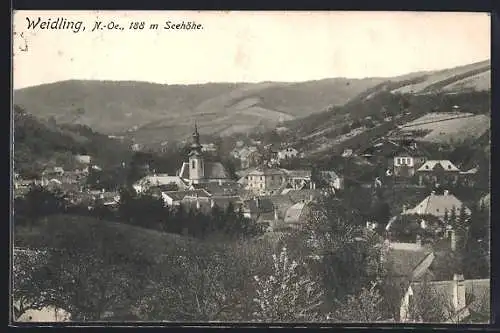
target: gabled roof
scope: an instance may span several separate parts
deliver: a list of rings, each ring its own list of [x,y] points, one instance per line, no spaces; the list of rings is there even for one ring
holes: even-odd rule
[[[169,191],[163,192],[163,195],[166,196],[170,197],[173,201],[180,201],[186,197],[195,197],[197,196],[201,198],[208,198],[212,195],[203,189],[199,189],[197,190],[177,191]]]
[[[225,168],[222,163],[218,162],[204,162],[204,178],[209,179],[229,179],[230,175]],[[183,162],[179,175],[182,179],[189,179],[189,165],[187,162]]]
[[[284,219],[284,223],[287,224],[297,224],[303,222],[303,218],[308,210],[309,208],[309,202],[307,201],[303,201],[305,202],[300,202],[295,204],[289,208],[287,210]]]
[[[152,186],[156,186],[167,185],[172,183],[176,184],[179,188],[186,188],[186,185],[182,179],[178,176],[170,176],[166,174],[157,174],[155,175],[150,175],[143,178],[136,183],[138,185],[146,185],[148,184]]]
[[[210,182],[208,183],[194,184],[190,185],[195,189],[204,189],[211,194],[215,196],[224,195],[229,195],[236,194],[242,189],[242,185],[238,183],[232,182],[225,182],[221,184],[214,182]]]
[[[420,264],[423,263],[428,256],[432,254],[432,251],[428,248],[409,243],[390,243],[389,249],[385,252],[384,261],[386,266],[392,273],[395,277],[399,277],[412,279],[418,267],[421,271],[425,271],[425,267],[419,267]],[[432,259],[431,262],[426,263],[428,268],[432,262]]]
[[[280,169],[288,175],[288,177],[295,178],[310,178],[312,174],[313,173],[309,170],[294,170]]]
[[[440,166],[444,171],[455,172],[461,171],[450,161],[448,160],[428,160],[416,171],[432,171],[438,166]]]
[[[448,194],[439,195],[432,193],[413,208],[405,211],[402,214],[432,215],[436,216],[441,217],[445,215],[445,211],[448,211],[448,215],[454,208],[458,214],[463,203],[457,198],[452,194],[448,193]],[[471,213],[469,208],[465,207],[467,214]]]

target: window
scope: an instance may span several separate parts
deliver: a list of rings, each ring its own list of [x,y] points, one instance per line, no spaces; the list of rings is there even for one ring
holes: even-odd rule
[[[397,163],[398,165],[402,164],[401,159],[402,158],[397,158]]]
[[[195,160],[193,160],[192,163],[192,169],[195,169],[196,165]]]
[[[261,182],[263,179],[263,177],[261,175],[260,178]]]

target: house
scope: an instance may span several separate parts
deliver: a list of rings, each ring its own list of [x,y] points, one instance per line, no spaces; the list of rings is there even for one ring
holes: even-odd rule
[[[386,241],[386,246],[382,255],[382,261],[390,276],[394,282],[401,283],[407,283],[411,281],[416,281],[421,280],[426,274],[433,274],[428,270],[434,259],[434,253],[430,247],[422,245],[420,242],[412,243],[394,242]]]
[[[416,170],[416,174],[418,177],[418,181],[419,185],[433,185],[437,184],[446,185],[453,185],[457,184],[460,175],[460,171],[451,161],[447,160],[428,160],[420,167]]]
[[[278,214],[272,202],[269,198],[263,197],[255,197],[251,199],[243,200],[242,210],[245,217],[260,223],[268,223],[275,220],[278,220]]]
[[[286,175],[287,187],[294,189],[302,189],[307,188],[314,189],[316,186],[315,182],[312,181],[312,172],[309,170],[293,170],[281,169]]]
[[[217,153],[218,149],[217,145],[216,145],[213,143],[209,143],[207,144],[202,144],[202,149],[201,147],[202,152],[213,153]]]
[[[178,190],[185,190],[188,188],[188,184],[179,176],[170,176],[167,174],[155,174],[146,176],[138,181],[133,186],[136,192],[140,193],[146,191],[148,188],[156,186],[163,186],[167,185],[176,186]]]
[[[195,130],[192,136],[193,140],[190,153],[189,154],[189,161],[182,164],[179,173],[180,178],[187,184],[194,184],[211,182],[228,181],[230,180],[230,175],[222,163],[206,161],[203,155],[202,148],[199,139],[199,135],[196,124],[195,126]]]
[[[216,206],[222,210],[226,210],[230,204],[233,206],[234,212],[238,212],[242,207],[242,201],[239,196],[235,196],[215,197],[185,196],[181,201],[181,206],[189,212],[195,211],[206,215],[210,215],[212,211]]]
[[[402,214],[411,215],[411,214],[422,215],[431,215],[437,217],[445,223],[445,215],[450,215],[454,209],[456,216],[459,216],[461,208],[464,204],[457,198],[447,190],[443,190],[443,194],[438,194],[434,191],[428,196],[413,208],[405,210]],[[471,213],[470,209],[465,206],[465,210],[466,214],[470,215]]]
[[[400,322],[428,322],[429,318],[425,318],[425,307],[432,307],[433,311],[433,321],[444,323],[490,323],[490,279],[465,280],[462,274],[454,274],[453,280],[441,281],[431,281],[415,282],[411,283],[401,300],[400,315]]]
[[[198,184],[191,184],[189,190],[205,189],[209,193],[214,196],[231,196],[238,195],[241,191],[244,186],[237,182],[227,182],[219,181],[218,183],[214,182]]]
[[[265,195],[263,194],[279,193],[283,186],[284,186],[287,179],[287,174],[282,169],[274,168],[269,168],[264,166],[255,169],[248,173],[244,180],[247,189],[254,191],[253,193]]]
[[[196,190],[174,191],[166,191],[161,193],[161,196],[164,201],[166,206],[171,207],[180,205],[182,201],[186,197],[207,199],[211,197],[210,193],[203,189],[198,189]]]
[[[353,155],[353,150],[351,149],[346,149],[348,148],[344,149],[341,155],[341,156],[345,158],[350,157]]]
[[[74,158],[74,160],[78,163],[86,165],[90,165],[92,161],[92,159],[90,155],[75,155]]]
[[[394,176],[399,177],[413,177],[417,169],[422,166],[425,162],[425,156],[405,152],[394,155],[396,156],[393,159],[393,172]]]
[[[296,149],[291,147],[287,147],[287,148],[280,150],[277,155],[278,161],[294,158],[296,158],[299,154],[299,153]]]
[[[293,230],[299,229],[308,221],[308,217],[311,211],[311,205],[313,201],[312,197],[308,200],[303,200],[293,205],[287,209],[282,223],[275,226],[273,230]]]

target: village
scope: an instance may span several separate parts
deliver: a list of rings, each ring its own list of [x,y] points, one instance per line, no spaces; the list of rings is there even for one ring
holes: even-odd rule
[[[366,216],[364,226],[367,230],[378,233],[385,241],[387,248],[383,262],[390,262],[395,270],[393,279],[405,283],[407,290],[401,295],[400,308],[400,317],[391,319],[400,322],[411,322],[417,320],[409,315],[408,307],[411,297],[417,297],[424,278],[440,286],[449,298],[453,307],[453,313],[463,319],[474,314],[481,318],[481,308],[489,293],[489,279],[465,279],[459,267],[441,263],[463,245],[463,235],[458,219],[465,223],[469,220],[473,207],[469,208],[452,190],[457,187],[472,189],[475,185],[479,165],[457,166],[450,160],[436,160],[419,148],[419,144],[406,138],[402,141],[393,137],[376,140],[367,148],[357,152],[347,148],[340,154],[339,159],[366,159],[384,166],[379,171],[380,176],[360,185],[373,193],[404,188],[424,193],[425,197],[411,205],[401,196],[393,204],[400,203],[399,207],[391,206],[386,217]],[[165,207],[172,210],[182,207],[188,211],[210,215],[215,206],[224,210],[231,207],[253,223],[262,226],[267,238],[277,240],[307,224],[311,205],[326,197],[341,197],[351,184],[338,170],[287,169],[280,166],[296,158],[303,158],[305,153],[285,144],[279,146],[253,141],[251,146],[237,141],[230,157],[240,162],[236,172],[237,178],[233,178],[222,163],[211,158],[217,150],[216,144],[202,144],[195,124],[188,155],[175,175],[157,173],[144,164],[146,175],[132,185],[137,195],[147,194],[161,199]],[[52,190],[56,189],[63,192],[69,205],[88,205],[89,211],[100,205],[115,211],[120,204],[120,192],[101,189],[88,189],[85,180],[90,172],[99,172],[101,168],[92,162],[92,156],[80,155],[74,157],[81,167],[68,171],[59,166],[45,171],[40,179],[25,180],[15,177],[15,196],[23,196],[33,184]],[[475,203],[478,209],[489,210],[489,193]],[[477,239],[478,242],[489,242],[489,239]]]

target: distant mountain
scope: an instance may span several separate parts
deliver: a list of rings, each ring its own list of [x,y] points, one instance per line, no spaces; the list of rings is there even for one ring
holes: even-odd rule
[[[491,69],[490,61],[480,63],[439,71],[413,73],[393,78],[374,78],[356,79],[336,78],[296,83],[271,82],[255,83],[210,83],[198,85],[165,85],[141,82],[107,81],[65,81],[21,89],[14,92],[14,102],[36,116],[43,118],[54,117],[58,123],[84,124],[97,131],[108,134],[126,133],[140,143],[157,143],[168,140],[184,139],[191,133],[194,120],[198,122],[202,134],[227,134],[247,131],[255,127],[273,128],[282,122],[301,118],[343,105],[354,99],[367,98],[380,91],[411,91],[416,94],[434,91],[444,91],[451,93],[467,90],[486,90],[490,88],[489,73]]]

